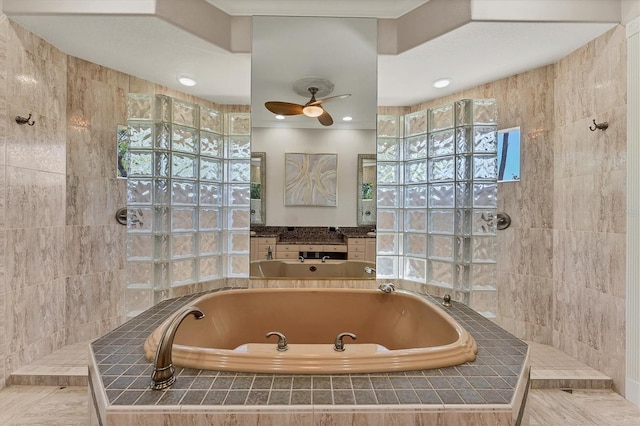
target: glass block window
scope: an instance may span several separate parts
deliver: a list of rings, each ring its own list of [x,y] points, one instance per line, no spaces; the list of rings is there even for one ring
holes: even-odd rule
[[[495,101],[490,99],[463,100],[428,110],[415,112],[404,116],[379,116],[377,144],[378,164],[378,239],[377,276],[384,278],[398,278],[450,289],[452,298],[467,304],[488,317],[494,317],[497,308],[496,285],[496,249],[497,179],[499,167],[497,159],[497,111]]]
[[[130,94],[128,100],[128,133],[131,139],[129,147],[131,162],[127,191],[128,220],[127,233],[127,288],[125,306],[127,316],[133,316],[170,296],[170,288],[229,276],[248,277],[249,225],[250,115],[246,113],[226,113],[162,95]]]

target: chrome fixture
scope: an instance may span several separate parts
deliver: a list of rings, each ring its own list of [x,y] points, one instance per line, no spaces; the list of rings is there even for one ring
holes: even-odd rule
[[[443,298],[443,300],[442,305],[446,307],[450,307],[451,305],[451,297],[449,294],[445,294]]]
[[[118,223],[122,225],[127,225],[127,216],[128,212],[126,207],[122,207],[117,210],[115,214],[115,218]]]
[[[593,126],[589,126],[589,128],[591,131],[602,130],[604,131],[605,130],[609,127],[608,122],[596,123],[596,121],[597,120],[593,119]]]
[[[288,348],[287,340],[284,334],[279,332],[273,331],[272,332],[268,332],[265,337],[268,338],[274,335],[278,336],[277,349],[279,351],[283,352],[287,350]]]
[[[174,337],[179,326],[187,316],[192,315],[198,320],[204,318],[204,313],[196,307],[191,306],[186,308],[174,317],[164,331],[158,345],[154,361],[154,369],[151,378],[151,389],[160,390],[168,388],[175,382],[176,378],[174,374],[175,370],[172,364],[172,359],[171,355]]]
[[[301,263],[304,263],[305,258],[303,256],[299,256],[298,260],[299,259]]]
[[[344,351],[345,349],[343,339],[345,337],[350,337],[354,340],[356,340],[356,335],[352,333],[347,332],[343,332],[338,334],[335,340],[334,346],[334,350],[340,352]]]
[[[365,274],[366,273],[370,275],[376,273],[376,269],[369,267],[364,267]]]
[[[272,260],[273,258],[273,254],[271,246],[269,245],[267,250],[266,259],[267,260]]]
[[[31,119],[32,115],[31,112],[28,117],[16,116],[15,119],[16,123],[22,125],[26,124],[30,126],[33,126],[35,123],[35,121]]]
[[[322,263],[325,263],[327,259],[331,258],[329,257],[331,256],[323,256],[321,260]]]
[[[499,212],[498,214],[497,212],[497,220],[496,225],[498,230],[503,230],[509,227],[511,223],[511,219],[509,215],[508,214],[503,212]]]
[[[377,288],[385,293],[390,293],[395,291],[395,285],[392,283],[384,283]]]

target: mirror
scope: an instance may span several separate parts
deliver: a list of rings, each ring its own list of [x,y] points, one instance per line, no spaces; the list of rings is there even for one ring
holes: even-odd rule
[[[358,226],[371,226],[375,227],[376,223],[376,183],[377,179],[376,170],[376,154],[358,154],[358,174],[357,189],[358,193],[357,202],[357,222]]]
[[[266,152],[252,152],[251,157],[251,168],[250,172],[251,176],[250,185],[250,211],[251,217],[250,221],[251,225],[266,225]]]
[[[360,168],[369,183],[369,172],[374,174],[370,182],[375,185],[375,164],[377,111],[377,19],[365,18],[255,16],[252,21],[251,109],[251,151],[263,153],[261,165],[252,159],[251,232],[251,261],[271,259],[296,263],[301,256],[307,261],[303,265],[308,269],[311,261],[325,265],[344,263],[362,273],[364,266],[357,263],[367,262],[368,271],[375,268],[375,236],[366,234],[375,226],[375,211],[368,206],[362,211],[371,213],[362,222],[358,219],[361,194],[356,185]],[[303,155],[307,160],[304,169],[305,191],[317,191],[319,180],[310,179],[318,175],[323,183],[325,169],[319,167],[316,158],[331,158],[336,160],[330,171],[335,174],[335,184],[331,185],[335,203],[291,203],[292,189],[286,184],[291,174],[286,161],[293,154]],[[318,100],[329,99],[321,106],[332,118],[332,124],[300,111],[310,99],[308,88],[317,86],[320,90],[314,95]],[[293,105],[289,115],[277,116],[266,107],[265,103]],[[367,154],[370,164],[359,166],[359,154]],[[269,181],[269,196],[265,197],[265,179]],[[335,278],[352,277],[339,271]],[[268,155],[270,167],[266,169],[264,161]],[[375,196],[361,205],[373,204]],[[258,181],[262,194],[258,203]],[[256,167],[261,167],[259,181]],[[370,271],[364,278],[374,278]],[[258,206],[264,208],[261,215]]]

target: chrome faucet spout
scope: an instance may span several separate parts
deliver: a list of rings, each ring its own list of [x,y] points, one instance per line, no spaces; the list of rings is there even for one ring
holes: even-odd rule
[[[356,340],[356,335],[352,333],[347,332],[343,332],[338,334],[335,340],[334,345],[334,350],[340,352],[344,351],[345,349],[344,343],[343,341],[344,337],[350,337],[354,340]]]
[[[368,267],[364,267],[365,274],[366,273],[370,275],[376,273],[376,269],[366,266]]]
[[[299,259],[301,263],[304,263],[305,258],[303,256],[299,256],[298,260]]]
[[[186,308],[174,317],[164,331],[158,345],[154,361],[154,369],[151,378],[151,383],[150,387],[155,390],[160,390],[165,389],[172,385],[176,379],[174,374],[175,370],[172,364],[172,351],[173,341],[177,330],[181,323],[187,316],[192,315],[197,319],[202,319],[205,315],[201,310],[192,306]]]
[[[322,263],[325,263],[327,259],[331,258],[328,256],[323,256],[321,260]]]
[[[284,334],[279,332],[273,331],[272,332],[268,332],[265,337],[268,338],[273,335],[279,336],[278,337],[277,350],[282,352],[288,350],[288,345],[287,340]]]

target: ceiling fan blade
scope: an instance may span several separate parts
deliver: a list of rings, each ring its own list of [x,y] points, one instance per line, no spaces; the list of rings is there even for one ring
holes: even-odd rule
[[[275,114],[286,115],[298,115],[303,113],[303,105],[296,104],[292,103],[275,101],[265,102],[265,107],[271,112]]]
[[[311,102],[308,104],[312,106],[316,105],[319,105],[326,102],[333,100],[341,99],[346,98],[351,96],[351,94],[341,94],[343,95],[338,95],[325,98],[317,100],[313,102]]]
[[[330,126],[333,124],[333,120],[330,114],[325,110],[324,110],[323,114],[319,116],[318,117],[319,122],[323,125],[326,126]]]

